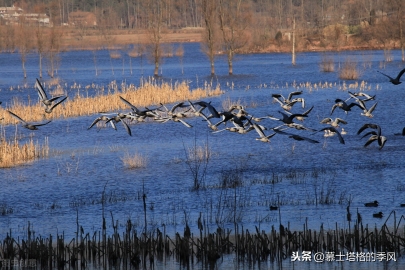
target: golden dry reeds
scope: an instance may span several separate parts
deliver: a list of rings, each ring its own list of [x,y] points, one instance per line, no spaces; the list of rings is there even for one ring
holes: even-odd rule
[[[131,155],[127,152],[121,159],[126,167],[129,169],[143,168],[146,167],[147,163],[147,158],[140,154],[141,153],[136,153],[132,155]]]
[[[111,51],[110,54],[110,58],[115,59],[120,59],[121,57],[121,53],[117,51]]]
[[[333,72],[334,70],[334,61],[332,57],[326,56],[322,56],[322,61],[321,59],[320,67],[322,72]]]
[[[353,61],[347,60],[343,63],[342,69],[341,67],[340,73],[339,75],[340,79],[349,80],[355,80],[359,78],[360,74],[357,68],[357,63]]]
[[[4,117],[3,124],[14,124],[18,122],[12,116],[5,112],[6,109],[17,113],[23,119],[28,122],[42,121],[51,119],[75,117],[103,112],[110,112],[116,110],[129,109],[127,105],[120,100],[119,96],[121,96],[136,106],[144,107],[162,103],[172,103],[189,99],[193,100],[222,94],[219,85],[215,87],[207,83],[203,87],[192,90],[186,82],[181,82],[173,84],[167,83],[158,83],[152,79],[141,83],[141,86],[137,87],[133,84],[129,85],[121,84],[121,90],[115,82],[110,84],[108,92],[104,94],[104,88],[96,96],[90,97],[77,94],[74,98],[69,98],[61,104],[50,114],[46,114],[43,107],[39,103],[35,104],[25,104],[15,99],[10,106],[0,108],[0,116]]]
[[[5,135],[2,135],[0,139],[0,168],[12,167],[32,161],[38,158],[48,157],[49,153],[48,141],[46,137],[43,145],[34,142],[32,138],[25,143],[21,143],[16,139],[9,141],[6,140]]]
[[[211,158],[213,154],[211,149],[208,144],[202,144],[204,145],[189,147],[187,150],[187,159],[193,161],[201,163],[202,162]]]
[[[233,106],[243,106],[242,103],[243,102],[239,99],[235,101],[236,100],[232,100],[229,96],[227,98],[223,99],[222,104],[222,106],[223,110],[227,111],[228,110]]]

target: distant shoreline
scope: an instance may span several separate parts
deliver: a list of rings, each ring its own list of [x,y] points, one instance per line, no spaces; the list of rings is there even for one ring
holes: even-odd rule
[[[124,30],[116,30],[108,36],[108,40],[93,30],[86,33],[80,33],[75,30],[67,30],[63,36],[61,44],[62,50],[98,50],[103,49],[118,50],[130,45],[144,45],[148,43],[148,35],[146,31]],[[401,49],[398,41],[393,41],[388,45],[384,45],[375,40],[371,40],[367,43],[358,41],[355,37],[351,37],[345,44],[338,47],[330,46],[321,46],[321,41],[311,40],[310,38],[302,39],[300,44],[297,45],[296,52],[327,52],[350,51],[373,50],[392,50]],[[171,32],[162,34],[162,43],[181,43],[202,42],[202,36],[203,30],[200,28],[189,28],[191,29],[171,30]],[[264,48],[251,48],[241,52],[239,54],[260,53],[289,53],[293,50],[288,40],[279,45],[274,41],[269,41],[269,45]]]

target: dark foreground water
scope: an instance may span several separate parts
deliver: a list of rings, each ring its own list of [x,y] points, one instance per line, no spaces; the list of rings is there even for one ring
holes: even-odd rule
[[[17,132],[24,137],[31,136],[41,144],[48,137],[51,154],[49,158],[14,168],[0,169],[0,208],[4,214],[0,216],[0,238],[4,238],[11,228],[14,236],[26,236],[28,222],[37,235],[46,235],[64,232],[67,238],[74,238],[77,220],[86,232],[101,231],[103,211],[108,217],[108,229],[112,230],[111,218],[118,221],[122,230],[129,218],[139,230],[144,230],[144,214],[142,194],[146,194],[148,229],[166,227],[168,233],[182,232],[186,223],[196,232],[199,213],[210,227],[232,227],[235,220],[249,230],[259,226],[265,230],[282,223],[295,230],[302,230],[304,222],[317,231],[323,223],[324,228],[348,228],[347,209],[349,202],[353,225],[357,211],[370,227],[395,224],[393,218],[385,220],[394,210],[398,219],[404,213],[405,191],[405,137],[393,134],[403,132],[405,110],[405,85],[393,86],[378,70],[395,77],[404,66],[400,59],[400,51],[392,51],[393,62],[386,62],[382,51],[343,52],[328,55],[334,59],[335,72],[325,73],[320,71],[322,53],[302,53],[297,56],[297,65],[292,67],[290,54],[257,54],[237,56],[234,65],[234,75],[228,77],[225,59],[218,59],[216,65],[217,76],[209,78],[209,63],[197,44],[184,44],[185,54],[181,62],[177,57],[164,59],[159,80],[173,82],[187,80],[193,88],[208,83],[219,84],[225,92],[222,96],[206,99],[222,112],[222,103],[227,100],[237,101],[244,105],[249,113],[257,117],[269,115],[279,117],[280,107],[270,95],[276,93],[286,96],[293,91],[303,91],[305,110],[296,103],[291,112],[300,113],[314,105],[313,110],[302,124],[317,130],[327,126],[319,121],[328,116],[336,98],[349,99],[348,91],[377,95],[368,105],[378,102],[372,119],[360,115],[360,109],[356,107],[348,114],[337,108],[331,116],[346,119],[344,144],[340,144],[336,136],[325,138],[322,132],[291,130],[287,131],[321,142],[316,144],[295,140],[277,133],[268,144],[255,140],[258,136],[255,131],[242,135],[225,131],[214,134],[200,118],[186,119],[194,128],[187,128],[179,123],[172,122],[164,123],[150,122],[131,125],[133,136],[128,136],[120,124],[117,131],[109,128],[86,130],[96,116],[56,120],[34,132],[18,127]],[[130,59],[123,51],[121,59],[110,59],[108,51],[78,51],[61,53],[57,75],[63,88],[71,95],[79,93],[93,95],[90,85],[105,86],[112,82],[139,85],[140,80],[152,74],[153,68],[145,59]],[[0,99],[5,107],[15,98],[24,101],[37,99],[34,85],[38,72],[37,55],[31,55],[27,60],[28,78],[24,81],[19,54],[2,54],[0,58]],[[193,174],[186,162],[188,149],[196,146],[208,145],[211,153],[202,182],[204,188],[193,192]],[[378,124],[387,138],[384,148],[380,150],[375,142],[365,148],[366,139],[356,133],[364,123]],[[398,263],[368,262],[345,262],[331,267],[350,269],[401,269]],[[360,76],[357,81],[345,81],[339,79],[339,70],[346,60],[356,61]],[[127,154],[139,153],[149,160],[145,168],[127,169],[121,159]],[[283,268],[324,269],[328,263],[286,262]],[[235,188],[220,188],[224,180],[230,177],[241,184]],[[260,123],[270,129],[282,123],[265,118]],[[272,268],[271,265],[239,265],[235,268]],[[8,138],[14,134],[16,126],[2,127]],[[378,208],[366,208],[364,202],[379,201]],[[232,257],[222,262],[227,268],[234,268]],[[269,211],[269,205],[280,205],[280,211]],[[382,219],[374,218],[372,213],[381,212],[385,215]],[[178,268],[176,262],[169,262],[164,268]],[[106,197],[106,204],[102,204],[103,193]],[[51,79],[46,75],[42,81]]]

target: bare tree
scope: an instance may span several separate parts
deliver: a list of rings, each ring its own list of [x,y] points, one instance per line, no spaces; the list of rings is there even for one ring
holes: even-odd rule
[[[216,11],[217,9],[217,0],[202,0],[202,15],[204,19],[204,29],[205,29],[203,37],[202,46],[203,51],[208,57],[210,62],[211,72],[211,76],[215,75],[215,62],[216,50],[218,46],[217,29],[216,23],[217,21]]]
[[[51,27],[47,38],[46,51],[46,57],[48,61],[49,66],[48,67],[48,73],[51,78],[53,78],[57,65],[59,58],[58,58],[61,47],[61,41],[63,34],[63,32],[61,28],[55,27]]]
[[[228,71],[229,75],[233,75],[233,59],[236,52],[247,44],[248,40],[247,32],[247,28],[250,23],[251,19],[251,13],[248,4],[244,5],[245,1],[242,4],[242,0],[219,0],[219,6],[218,10],[219,18],[220,29],[222,34],[223,40],[224,49],[227,55],[228,67]]]
[[[401,59],[404,63],[405,59],[405,51],[404,30],[405,18],[404,14],[405,10],[405,4],[403,0],[394,0],[393,3],[393,7],[396,12],[395,21],[397,22],[398,26],[398,32],[399,36],[398,36],[400,44],[401,52]]]
[[[42,78],[42,63],[43,55],[45,51],[46,42],[45,41],[45,34],[43,26],[42,28],[38,23],[38,25],[35,31],[36,42],[36,46],[39,58],[39,77]]]
[[[164,31],[163,0],[151,0],[148,4],[148,15],[149,19],[148,32],[149,45],[148,48],[149,54],[151,59],[154,64],[154,76],[159,76],[159,66],[161,62],[162,56],[162,50],[161,45],[163,36],[162,35]]]
[[[21,59],[22,66],[24,75],[24,78],[27,78],[27,74],[25,66],[27,54],[31,51],[32,47],[32,43],[31,36],[30,32],[31,30],[27,24],[25,23],[24,16],[20,16],[19,24],[17,30],[17,36],[16,43]]]

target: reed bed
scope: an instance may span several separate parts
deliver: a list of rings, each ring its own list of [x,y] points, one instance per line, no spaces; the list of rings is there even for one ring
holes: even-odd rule
[[[115,59],[120,59],[121,57],[121,53],[118,51],[111,51],[110,54],[110,58]]]
[[[344,62],[339,74],[339,78],[347,80],[355,80],[359,78],[360,74],[360,73],[357,67],[357,63],[349,60],[347,60]]]
[[[335,68],[334,60],[333,57],[324,55],[323,54],[322,59],[320,64],[320,68],[322,72],[334,72]]]
[[[201,214],[197,222],[198,230],[196,234],[192,233],[187,223],[182,234],[177,232],[174,236],[169,236],[164,225],[161,229],[157,228],[147,232],[140,233],[135,229],[131,220],[127,221],[121,233],[118,229],[119,222],[111,217],[113,230],[107,234],[105,217],[103,216],[102,229],[91,233],[85,233],[82,227],[77,223],[76,237],[71,240],[65,238],[64,234],[50,235],[46,237],[36,236],[28,223],[26,239],[14,238],[11,231],[0,243],[0,253],[4,262],[9,261],[18,261],[28,265],[44,268],[56,268],[61,269],[65,267],[84,268],[93,266],[97,268],[118,267],[125,269],[153,269],[158,261],[167,263],[168,260],[175,260],[185,267],[190,267],[198,263],[204,267],[214,267],[217,261],[227,255],[234,255],[233,261],[255,263],[268,262],[277,263],[281,266],[284,261],[290,261],[293,255],[305,251],[314,254],[318,252],[339,254],[354,253],[394,253],[396,259],[403,255],[405,246],[403,215],[398,220],[394,210],[382,226],[372,228],[358,220],[346,229],[339,228],[336,223],[335,229],[324,229],[322,224],[318,230],[310,229],[305,223],[302,230],[294,231],[280,224],[277,229],[274,225],[267,231],[257,227],[251,232],[238,224],[234,225],[234,231],[219,227],[211,231]],[[392,222],[391,226],[386,225],[388,221]]]
[[[37,142],[35,143],[32,138],[23,143],[22,143],[16,138],[12,140],[7,140],[5,135],[3,134],[0,139],[0,168],[12,167],[32,161],[39,158],[44,158],[49,156],[49,150],[48,141],[45,137],[45,141],[42,145]]]
[[[129,169],[133,169],[142,168],[146,167],[147,163],[147,158],[142,155],[143,154],[137,153],[131,155],[127,152],[121,159],[125,166]]]
[[[205,84],[203,88],[199,88],[192,90],[186,82],[181,82],[172,84],[168,83],[158,83],[152,79],[147,81],[143,81],[139,87],[132,84],[128,85],[124,84],[119,85],[113,82],[109,85],[107,91],[103,88],[99,89],[99,93],[94,96],[85,96],[79,92],[74,97],[70,97],[50,114],[44,114],[44,108],[38,103],[34,103],[31,101],[26,105],[16,99],[5,109],[15,112],[23,119],[28,122],[35,121],[41,121],[50,119],[75,117],[104,112],[110,112],[116,110],[129,110],[128,106],[120,100],[119,96],[122,96],[136,106],[144,107],[162,103],[171,103],[188,99],[193,100],[222,94],[219,84],[215,87],[208,83]],[[6,112],[4,108],[0,108],[0,114],[3,118],[3,124],[14,124],[18,122]],[[74,86],[73,89],[81,86]]]

